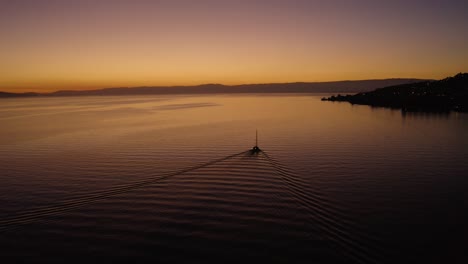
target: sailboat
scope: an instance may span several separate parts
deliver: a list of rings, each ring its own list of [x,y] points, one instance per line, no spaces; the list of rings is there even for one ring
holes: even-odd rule
[[[256,141],[255,145],[251,150],[252,153],[256,153],[261,152],[261,150],[258,146],[258,130],[256,130]]]

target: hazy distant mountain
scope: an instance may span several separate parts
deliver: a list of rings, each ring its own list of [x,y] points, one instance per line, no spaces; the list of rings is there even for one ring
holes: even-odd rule
[[[4,98],[17,97],[26,97],[39,96],[39,94],[37,93],[12,93],[4,92],[0,92],[0,98]]]
[[[368,92],[364,92],[353,95],[348,95],[344,96],[340,95],[321,99],[325,101],[345,101],[354,104],[359,104],[383,107],[397,108],[406,111],[443,112],[455,111],[464,112],[468,112],[468,73],[460,73],[455,76],[446,78],[438,81],[425,81],[416,83],[399,85],[387,87]]]
[[[0,93],[0,97],[29,96],[72,96],[95,95],[140,95],[163,94],[202,94],[225,93],[338,93],[352,93],[370,91],[379,88],[388,86],[413,83],[424,81],[420,79],[385,79],[381,80],[340,81],[332,82],[308,82],[286,83],[258,84],[233,85],[231,86],[219,84],[208,84],[193,86],[169,86],[147,87],[132,87],[108,88],[95,90],[73,91],[67,91],[67,90],[41,94],[31,93],[18,94],[12,93]]]

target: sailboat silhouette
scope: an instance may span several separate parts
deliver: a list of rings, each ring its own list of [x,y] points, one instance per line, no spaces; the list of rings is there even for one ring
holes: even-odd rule
[[[261,152],[261,150],[258,146],[258,130],[256,130],[256,139],[255,146],[253,147],[251,151],[252,153],[256,153]]]

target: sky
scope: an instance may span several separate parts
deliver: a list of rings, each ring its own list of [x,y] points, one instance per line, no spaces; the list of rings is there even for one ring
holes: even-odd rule
[[[258,0],[216,1],[196,1],[88,0],[0,0],[0,90],[12,92],[46,92],[60,90],[79,90],[114,87],[176,85],[192,85],[208,83],[234,84],[288,82],[304,82],[396,78],[422,78],[439,79],[468,70],[468,2],[447,0],[403,1],[356,0],[262,1]]]

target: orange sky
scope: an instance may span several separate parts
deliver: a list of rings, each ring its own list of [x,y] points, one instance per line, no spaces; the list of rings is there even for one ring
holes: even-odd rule
[[[1,5],[0,18],[0,90],[14,92],[36,91],[43,92],[65,89],[89,89],[124,86],[189,85],[205,83],[231,84],[277,82],[349,80],[400,77],[431,78],[438,79],[468,71],[468,46],[466,4],[455,1],[448,3],[441,1],[415,1],[409,4],[404,1],[382,4],[375,1],[316,1],[100,1],[85,1],[14,1]]]

